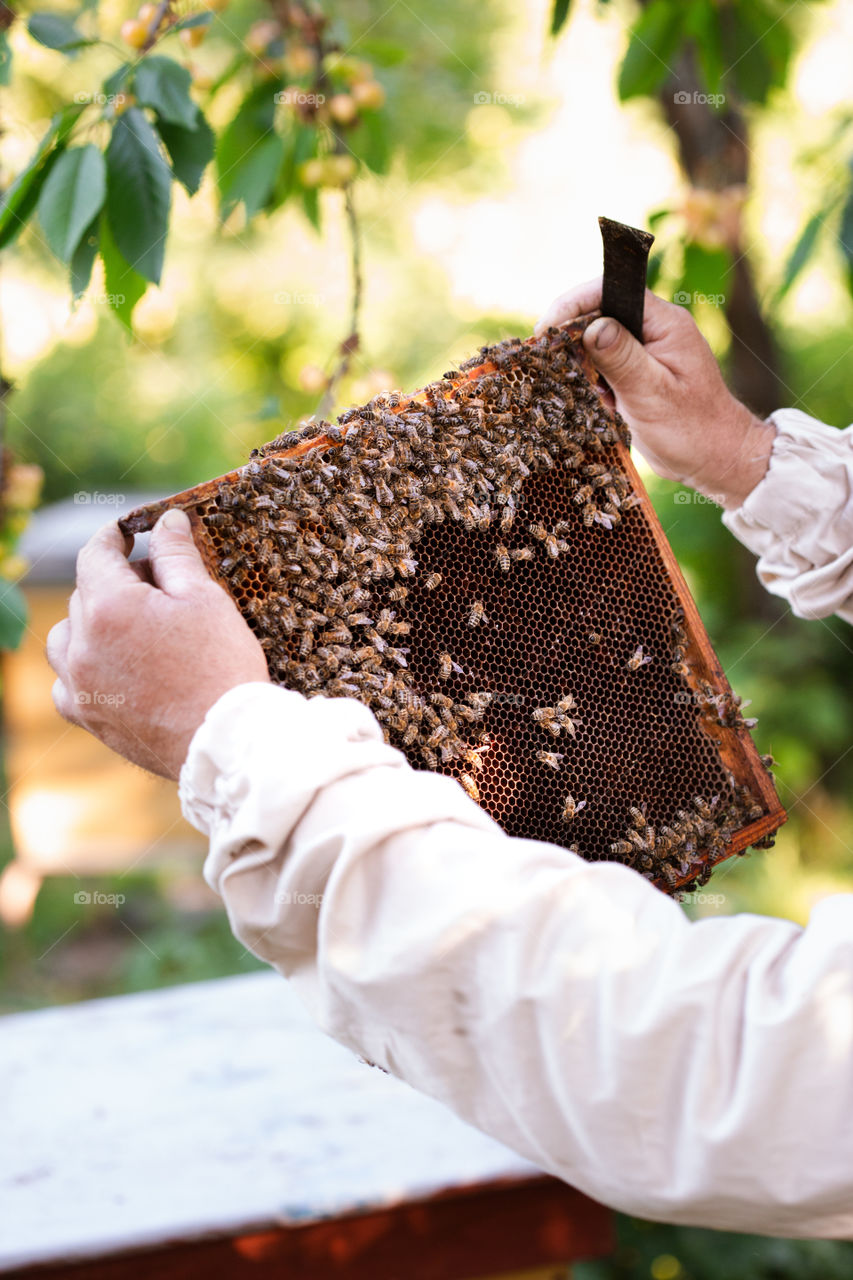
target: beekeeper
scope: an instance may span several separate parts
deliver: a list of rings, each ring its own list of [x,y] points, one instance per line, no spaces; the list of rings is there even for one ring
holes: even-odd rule
[[[647,1219],[787,1236],[853,1237],[853,896],[834,895],[816,905],[808,926],[748,915],[689,922],[680,906],[623,865],[585,862],[559,847],[509,837],[450,779],[412,769],[357,700],[307,698],[269,683],[263,651],[227,594],[210,579],[191,539],[186,515],[170,510],[152,532],[148,568],[127,563],[128,546],[114,523],[101,530],[81,552],[68,618],[52,629],[47,645],[57,709],[135,763],[178,782],[183,813],[211,842],[204,875],[223,899],[236,937],[293,982],[323,1030],[547,1170],[609,1205]],[[762,582],[803,617],[853,616],[853,427],[841,433],[790,407],[761,422],[729,393],[709,348],[686,310],[647,294],[642,346],[611,318],[593,322],[583,338],[644,455],[659,474],[692,486],[724,506],[724,523],[755,553]],[[539,326],[561,323],[600,304],[600,280],[558,298]]]

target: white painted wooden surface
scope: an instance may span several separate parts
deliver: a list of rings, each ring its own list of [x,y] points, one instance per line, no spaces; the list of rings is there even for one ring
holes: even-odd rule
[[[106,1254],[126,1247],[321,1219],[420,1198],[444,1188],[502,1178],[536,1176],[536,1168],[392,1077],[359,1062],[350,1052],[318,1031],[288,985],[274,973],[262,973],[1,1018],[0,1029],[0,1271],[31,1261]]]

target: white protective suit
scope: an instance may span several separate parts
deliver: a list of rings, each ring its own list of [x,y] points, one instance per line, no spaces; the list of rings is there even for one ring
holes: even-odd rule
[[[193,740],[179,780],[183,812],[211,841],[205,877],[223,898],[236,937],[295,984],[322,1030],[544,1168],[608,1205],[651,1219],[789,1236],[853,1237],[853,895],[833,895],[815,906],[808,926],[745,914],[690,922],[679,905],[621,864],[588,864],[561,847],[508,837],[453,780],[413,769],[384,739],[373,715],[356,700],[315,698],[253,682],[228,691],[212,708]],[[728,527],[759,556],[760,580],[803,617],[853,616],[853,426],[841,432],[790,408],[773,414],[777,434],[767,474],[741,508],[723,516]]]

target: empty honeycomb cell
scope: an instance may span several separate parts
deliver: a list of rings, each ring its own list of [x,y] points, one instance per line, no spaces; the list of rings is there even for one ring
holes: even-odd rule
[[[187,509],[207,568],[231,593],[265,649],[272,679],[309,695],[358,697],[374,711],[389,742],[399,747],[414,767],[454,776],[509,833],[571,847],[590,860],[611,859],[632,866],[668,892],[706,878],[715,862],[774,831],[784,816],[628,454],[625,425],[600,400],[576,328],[551,331],[538,341],[500,343],[412,397],[388,394],[341,415],[337,426],[315,423],[263,446],[241,470],[168,500]],[[155,504],[124,518],[129,532],[151,527],[165,504]]]

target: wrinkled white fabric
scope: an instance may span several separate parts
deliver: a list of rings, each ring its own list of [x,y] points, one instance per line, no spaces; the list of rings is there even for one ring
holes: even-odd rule
[[[440,1101],[465,1119],[600,1201],[647,1218],[790,1236],[853,1237],[853,895],[835,895],[815,907],[808,927],[745,914],[690,923],[677,905],[624,866],[586,863],[560,847],[509,838],[450,780],[411,769],[401,754],[386,744],[371,712],[353,700],[313,698],[254,682],[234,688],[217,702],[194,737],[179,783],[184,814],[211,839],[205,877],[223,898],[236,937],[293,982],[325,1032]],[[728,524],[761,555],[761,576],[800,610],[821,614],[850,602],[851,437],[784,411],[768,476]],[[780,496],[796,471],[796,495]]]
[[[843,431],[825,424],[796,409],[780,409],[770,416],[777,430],[767,474],[738,509],[725,513],[722,520],[738,539],[759,556],[757,571],[765,588],[787,599],[797,616],[817,619],[834,613],[853,623],[853,425]]]

